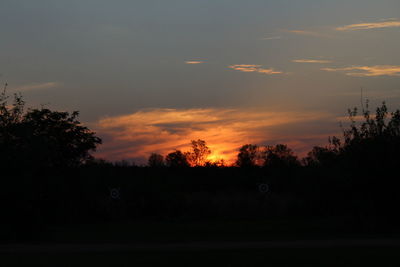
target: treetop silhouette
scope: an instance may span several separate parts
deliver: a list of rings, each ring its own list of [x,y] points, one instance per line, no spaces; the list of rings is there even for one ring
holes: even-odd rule
[[[190,165],[194,167],[199,166],[205,166],[208,161],[207,157],[211,154],[211,151],[206,144],[207,143],[203,140],[200,139],[196,140],[192,140],[191,143],[191,147],[192,151],[186,152],[186,156]]]
[[[81,124],[78,120],[79,113],[75,111],[71,113],[55,111],[45,108],[24,110],[25,103],[20,95],[15,94],[13,103],[9,105],[5,89],[0,96],[0,153],[1,163],[8,167],[12,166],[38,167],[46,167],[77,166],[93,158],[90,152],[95,150],[97,145],[101,144],[101,139],[93,132]]]
[[[187,159],[186,155],[179,150],[175,150],[175,151],[168,154],[165,159],[167,167],[189,167],[190,165]]]

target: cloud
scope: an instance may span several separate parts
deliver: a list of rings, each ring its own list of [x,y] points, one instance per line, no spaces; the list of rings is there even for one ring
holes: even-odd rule
[[[300,30],[285,30],[285,31],[293,34],[306,36],[321,37],[329,37],[328,35],[317,32],[312,31]]]
[[[327,30],[329,29],[323,29],[323,32],[322,30],[318,31],[302,30],[282,30],[285,32],[297,35],[304,36],[314,37],[327,38],[332,38],[336,37],[332,35],[327,33]]]
[[[288,30],[286,31],[294,34],[305,35],[317,35],[317,33],[316,32],[301,30]]]
[[[321,64],[330,63],[333,61],[327,60],[323,60],[307,59],[295,59],[297,60],[292,60],[292,62],[301,63],[317,63]]]
[[[192,60],[190,61],[185,61],[186,64],[202,64],[205,62],[203,61],[198,61]]]
[[[277,74],[281,74],[284,72],[274,70],[273,68],[267,68],[269,69],[264,68],[263,69],[261,65],[245,64],[235,64],[237,65],[233,65],[227,66],[230,68],[238,71],[245,72],[253,72],[265,74],[270,75]]]
[[[400,21],[398,20],[395,21],[391,20],[389,21],[374,22],[368,23],[362,23],[346,25],[344,26],[335,28],[335,30],[340,31],[346,31],[365,30],[372,29],[387,28],[400,27]]]
[[[309,125],[320,125],[322,121],[331,121],[336,123],[336,119],[327,113],[299,112],[274,112],[262,110],[245,109],[201,108],[199,109],[152,109],[142,110],[131,114],[119,116],[102,118],[91,126],[104,141],[96,156],[111,160],[134,159],[139,162],[145,163],[149,155],[154,152],[165,155],[177,148],[187,152],[191,140],[201,139],[205,140],[213,152],[211,156],[212,159],[224,159],[229,163],[233,163],[240,147],[245,144],[250,143],[263,145],[283,142],[293,146],[293,148],[308,151],[316,142],[326,142],[328,134],[315,133],[315,127]]]
[[[13,91],[23,92],[36,90],[49,89],[59,87],[61,84],[57,82],[48,82],[44,83],[33,83],[25,85],[20,86],[13,89]]]
[[[373,66],[353,66],[341,68],[322,68],[321,70],[332,72],[345,72],[347,76],[363,77],[367,77],[388,76],[400,76],[400,66],[390,65],[377,65]]]
[[[263,40],[277,40],[283,38],[280,36],[273,36],[271,37],[265,37],[261,39]]]

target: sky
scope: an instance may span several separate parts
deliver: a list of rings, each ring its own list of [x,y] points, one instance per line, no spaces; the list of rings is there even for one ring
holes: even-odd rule
[[[165,154],[176,149],[187,150],[191,140],[204,139],[213,152],[212,159],[223,159],[232,163],[240,146],[249,143],[262,145],[287,144],[302,156],[314,145],[326,145],[329,136],[341,134],[340,123],[346,120],[347,109],[360,105],[362,89],[364,99],[368,98],[372,109],[385,100],[390,109],[399,108],[400,104],[400,0],[282,0],[278,1],[260,0],[158,0],[117,0],[113,1],[97,0],[0,0],[0,82],[9,84],[9,93],[21,92],[29,106],[36,107],[43,105],[56,110],[80,110],[80,120],[104,140],[95,155],[112,161],[125,159],[143,163],[152,152]]]

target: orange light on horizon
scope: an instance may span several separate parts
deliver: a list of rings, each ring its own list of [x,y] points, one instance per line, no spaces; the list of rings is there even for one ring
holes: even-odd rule
[[[274,112],[257,109],[239,109],[205,108],[201,109],[151,109],[143,110],[127,115],[101,118],[93,127],[105,141],[95,156],[110,160],[133,159],[140,159],[144,164],[151,153],[157,153],[165,155],[175,150],[190,151],[190,140],[204,139],[212,152],[208,159],[213,162],[223,160],[229,165],[235,162],[240,147],[245,144],[267,144],[271,145],[278,142],[293,143],[302,148],[307,147],[307,143],[302,145],[302,141],[293,142],[298,138],[295,131],[289,134],[278,130],[280,128],[285,129],[292,125],[298,125],[306,122],[322,120],[335,120],[330,114],[318,112]],[[327,140],[328,136],[324,135],[323,139]]]

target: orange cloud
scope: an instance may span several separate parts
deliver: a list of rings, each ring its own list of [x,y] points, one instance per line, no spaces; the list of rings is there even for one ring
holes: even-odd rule
[[[349,76],[364,77],[389,76],[400,76],[400,66],[388,65],[378,65],[374,66],[355,66],[340,68],[322,68],[321,70],[332,72],[335,72],[342,71],[347,73],[345,74]],[[355,71],[357,72],[352,72]]]
[[[210,158],[214,160],[223,159],[229,163],[233,163],[241,146],[248,143],[259,144],[271,144],[282,142],[290,144],[294,142],[300,149],[299,142],[305,147],[310,148],[309,137],[297,136],[295,129],[287,130],[292,125],[299,125],[304,128],[301,124],[324,120],[335,120],[325,113],[312,113],[274,112],[259,110],[247,110],[206,108],[202,109],[156,109],[142,110],[132,114],[113,117],[105,117],[96,122],[93,127],[103,139],[103,143],[96,156],[112,160],[129,159],[135,159],[143,163],[153,151],[164,155],[176,149],[189,150],[190,140],[201,139],[205,140],[212,151]],[[328,135],[323,134],[323,139],[327,140]]]
[[[393,21],[371,22],[373,23],[362,23],[346,25],[341,27],[337,27],[336,30],[339,31],[345,31],[364,30],[382,28],[387,28],[400,27],[400,21],[396,20],[396,21],[391,20]]]
[[[238,64],[234,65],[230,65],[229,68],[239,71],[244,72],[255,72],[269,75],[278,74],[282,74],[282,72],[281,71],[277,71],[272,68],[267,69],[263,68],[262,67],[261,65],[245,64]]]
[[[330,63],[333,61],[327,60],[323,60],[307,59],[295,59],[297,60],[292,60],[292,62],[299,63],[317,63],[321,64]]]
[[[186,64],[193,64],[191,65],[196,64],[200,64],[204,63],[204,61],[200,61],[193,60],[189,61],[185,61]]]

